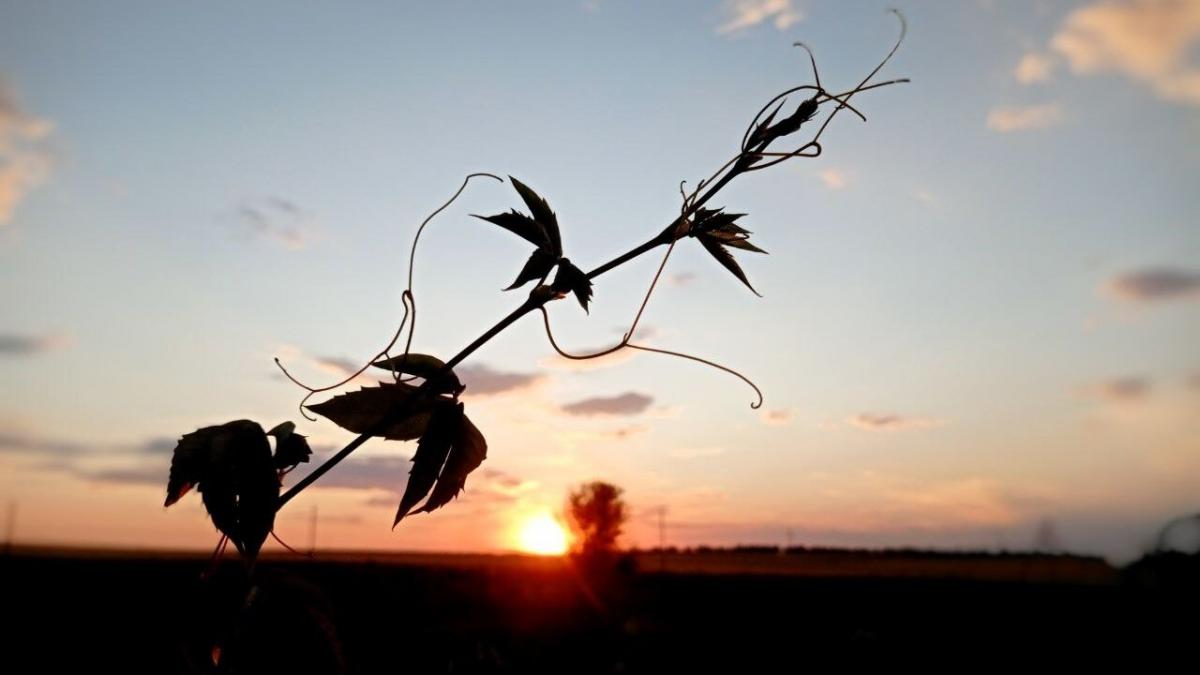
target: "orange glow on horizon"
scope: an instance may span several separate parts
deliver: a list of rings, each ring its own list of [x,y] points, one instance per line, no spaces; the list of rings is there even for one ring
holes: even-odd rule
[[[565,554],[569,547],[569,537],[564,527],[553,517],[545,512],[530,517],[521,523],[517,536],[517,544],[519,549],[524,552],[540,555],[554,556]]]

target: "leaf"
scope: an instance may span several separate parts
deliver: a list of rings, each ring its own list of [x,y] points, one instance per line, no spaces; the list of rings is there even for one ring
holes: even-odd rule
[[[773,137],[780,137],[788,135],[800,129],[801,125],[811,119],[816,112],[818,107],[817,98],[805,99],[797,108],[792,115],[780,121],[773,129]]]
[[[413,440],[423,435],[429,424],[430,414],[436,405],[449,400],[423,396],[414,401],[408,400],[417,392],[417,387],[402,383],[385,383],[377,387],[363,387],[359,391],[343,394],[318,404],[305,406],[310,410],[327,418],[343,428],[359,434],[377,430],[373,428],[403,404],[407,410],[402,418],[390,422],[386,428],[373,434],[391,440]]]
[[[279,471],[289,471],[301,463],[307,463],[312,455],[312,451],[304,435],[298,434],[292,434],[282,441],[277,441],[275,454],[273,458],[275,467]]]
[[[486,458],[487,444],[482,432],[463,414],[449,456],[429,499],[416,513],[431,512],[443,506],[456,497],[464,489],[467,476],[481,465]]]
[[[534,191],[516,178],[509,176],[511,182],[529,209],[533,219],[543,227],[549,238],[549,252],[553,253],[556,258],[562,256],[562,247],[557,218],[555,214],[544,199]]]
[[[732,273],[748,287],[753,292],[761,297],[749,282],[743,271],[730,253],[722,246],[722,242],[710,234],[706,233],[697,237],[706,250],[723,266]]]
[[[512,290],[521,286],[532,280],[540,279],[548,275],[558,260],[554,255],[542,249],[536,249],[531,255],[513,283],[503,290]]]
[[[711,210],[702,208],[697,211],[692,231],[697,235],[701,233],[722,230],[729,230],[749,234],[749,232],[735,225],[735,221],[746,215],[739,213],[726,213],[723,209]]]
[[[280,486],[279,479],[266,435],[257,423],[247,420],[238,420],[221,425],[203,428],[183,436],[176,448],[168,484],[167,506],[176,502],[193,483],[197,486],[213,524],[231,540],[245,557],[254,559],[273,526]]]
[[[512,232],[541,249],[553,252],[552,241],[543,225],[531,218],[514,210],[490,216],[483,216],[472,214],[476,218],[490,222]]]
[[[769,138],[773,140],[774,135],[769,135],[768,131],[775,116],[781,109],[785,101],[781,101],[755,128],[747,141],[746,148],[754,148],[760,143]]]
[[[742,237],[735,237],[731,238],[722,238],[721,243],[727,246],[758,253],[767,254],[768,252],[749,242],[748,238]]]
[[[463,419],[463,404],[459,404],[437,408],[432,414],[428,429],[418,442],[417,450],[412,460],[413,464],[405,491],[401,499],[394,522],[393,528],[420,502],[427,496],[441,472]]]
[[[446,364],[438,358],[429,355],[416,353],[406,354],[374,362],[370,365],[392,372],[417,376],[425,379],[438,378],[437,384],[432,386],[434,393],[458,395],[464,388],[456,374],[451,370],[445,372]]]
[[[585,273],[577,268],[566,257],[559,260],[558,271],[551,285],[552,289],[561,295],[568,293],[573,293],[583,308],[588,312],[588,304],[593,294],[591,281]]]

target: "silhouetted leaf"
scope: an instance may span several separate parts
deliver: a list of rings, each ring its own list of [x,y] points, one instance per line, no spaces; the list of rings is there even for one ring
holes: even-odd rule
[[[562,256],[562,246],[558,223],[556,216],[544,199],[530,188],[514,177],[509,176],[513,185],[529,209],[534,221],[541,225],[548,236],[550,245],[549,252],[553,254],[556,258]]]
[[[768,138],[768,131],[774,118],[785,102],[781,101],[755,128],[748,139],[746,148],[754,148],[760,143]]]
[[[508,212],[489,216],[472,215],[477,218],[495,224],[516,234],[539,248],[553,252],[553,244],[551,239],[543,225],[531,218],[514,210]]]
[[[276,446],[273,460],[277,471],[284,472],[292,469],[299,464],[308,462],[312,453],[305,436],[294,432],[295,424],[289,421],[280,424],[266,433],[276,438]]]
[[[280,485],[267,436],[257,423],[247,420],[238,420],[221,425],[203,428],[183,436],[176,448],[168,484],[167,507],[175,502],[187,491],[187,487],[195,483],[202,496],[202,500],[214,525],[231,540],[242,554],[251,560],[255,557],[273,526]]]
[[[780,121],[773,129],[773,137],[777,138],[788,135],[800,129],[802,124],[810,120],[816,112],[818,107],[817,99],[815,98],[804,100],[797,108],[792,115]]]
[[[726,238],[722,237],[720,242],[724,245],[758,253],[767,254],[767,251],[764,250],[749,242],[748,238],[742,237],[734,237]]]
[[[398,508],[393,527],[397,524],[421,501],[429,494],[442,470],[457,434],[463,418],[463,405],[459,403],[455,405],[439,407],[432,413],[427,431],[419,440],[408,482]]]
[[[452,370],[442,373],[447,364],[437,358],[426,354],[411,353],[373,362],[372,366],[394,372],[421,377],[425,379],[437,378],[438,382],[431,386],[435,394],[447,393],[457,396],[464,388],[456,374]]]
[[[427,429],[431,412],[437,404],[450,404],[448,400],[424,396],[405,404],[417,392],[417,387],[402,383],[385,383],[377,387],[363,387],[359,391],[343,394],[318,404],[305,406],[310,410],[329,419],[343,428],[355,433],[366,433],[401,405],[405,405],[407,412],[403,418],[392,422],[381,432],[374,434],[390,440],[412,440],[421,436]]]
[[[431,512],[443,506],[454,498],[464,489],[467,476],[481,465],[486,457],[487,445],[483,435],[467,417],[463,414],[449,456],[429,499],[416,513]]]
[[[706,250],[723,266],[732,273],[748,287],[753,292],[758,295],[758,293],[749,282],[741,268],[733,257],[722,245],[721,241],[710,234],[705,233],[697,237]]]
[[[583,308],[588,312],[588,304],[592,296],[592,284],[586,273],[577,268],[568,259],[564,258],[559,261],[558,271],[551,285],[552,289],[561,295],[573,293]]]
[[[736,225],[735,221],[747,214],[739,213],[726,213],[723,209],[713,210],[701,208],[695,214],[692,231],[695,236],[705,232],[720,231],[728,231],[739,232],[748,234],[749,233]]]
[[[542,249],[536,249],[531,255],[513,283],[503,290],[512,290],[521,286],[532,280],[537,280],[546,276],[553,268],[557,261],[556,256]]]

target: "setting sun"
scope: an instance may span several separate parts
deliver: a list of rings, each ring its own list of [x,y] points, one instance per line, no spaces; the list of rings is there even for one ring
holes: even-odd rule
[[[569,540],[567,532],[559,522],[549,514],[540,514],[529,518],[522,524],[518,533],[518,546],[522,551],[541,555],[561,555],[567,552]]]

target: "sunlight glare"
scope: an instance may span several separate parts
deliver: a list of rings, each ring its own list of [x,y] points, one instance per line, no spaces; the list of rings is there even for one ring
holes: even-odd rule
[[[567,533],[561,524],[549,514],[539,514],[528,519],[522,525],[518,535],[518,547],[523,551],[540,555],[563,555],[568,550],[568,537]]]

